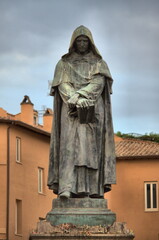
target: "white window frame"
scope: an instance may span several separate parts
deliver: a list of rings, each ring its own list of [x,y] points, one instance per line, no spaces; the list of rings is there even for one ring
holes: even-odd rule
[[[20,137],[16,137],[16,162],[21,163],[21,138]]]
[[[149,181],[151,182],[146,182],[144,183],[145,187],[145,211],[147,212],[154,211],[158,211],[158,182],[156,181]],[[156,207],[153,206],[153,196],[154,198],[153,193],[153,187],[154,183],[156,186]],[[150,199],[150,207],[147,206],[147,197],[148,199],[147,185],[150,185],[150,197],[149,195]]]
[[[38,167],[38,193],[43,194],[44,192],[44,168]]]

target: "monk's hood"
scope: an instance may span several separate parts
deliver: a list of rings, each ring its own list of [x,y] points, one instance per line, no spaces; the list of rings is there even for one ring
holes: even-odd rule
[[[82,25],[77,28],[75,30],[72,35],[71,42],[70,40],[69,52],[62,57],[64,57],[70,54],[74,51],[74,43],[77,37],[81,36],[82,35],[87,36],[89,38],[93,52],[94,54],[100,58],[102,58],[102,57],[95,45],[94,42],[92,35],[89,29]]]

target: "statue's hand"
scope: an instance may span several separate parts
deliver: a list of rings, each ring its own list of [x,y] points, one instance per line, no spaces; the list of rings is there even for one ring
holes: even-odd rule
[[[89,100],[85,98],[82,98],[78,100],[77,105],[78,106],[82,108],[89,108],[90,104],[90,100]]]
[[[74,108],[76,105],[79,99],[80,94],[76,93],[67,101],[69,107],[72,108]]]

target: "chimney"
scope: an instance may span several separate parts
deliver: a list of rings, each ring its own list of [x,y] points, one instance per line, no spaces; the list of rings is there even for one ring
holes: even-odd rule
[[[53,117],[53,113],[51,109],[47,108],[43,116],[43,129],[46,131],[51,132],[52,124]]]
[[[30,100],[30,98],[26,95],[25,94],[23,101],[21,103],[21,121],[22,121],[28,124],[33,125],[33,118],[34,114],[33,107],[34,105],[33,104]]]

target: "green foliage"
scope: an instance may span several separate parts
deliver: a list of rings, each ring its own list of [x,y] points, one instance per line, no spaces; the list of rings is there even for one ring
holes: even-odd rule
[[[159,134],[155,133],[152,132],[148,134],[149,133],[146,133],[143,135],[131,133],[122,133],[119,131],[115,134],[118,136],[124,138],[132,138],[137,139],[150,141],[159,142]]]

